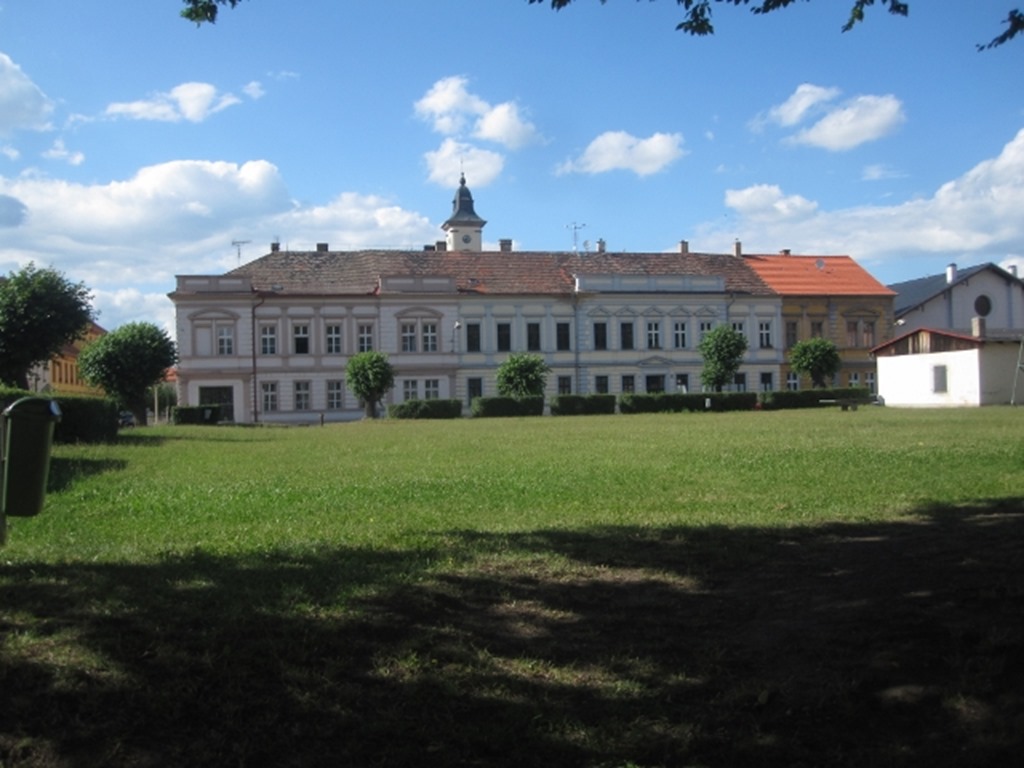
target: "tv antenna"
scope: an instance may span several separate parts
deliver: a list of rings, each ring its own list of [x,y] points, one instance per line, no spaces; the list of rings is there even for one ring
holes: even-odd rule
[[[572,229],[573,233],[573,251],[575,254],[578,250],[578,234],[580,230],[586,227],[586,223],[579,224],[573,222],[565,227],[568,229]]]
[[[232,240],[231,245],[236,248],[237,258],[237,262],[240,266],[241,254],[241,249],[242,245],[247,244],[251,242],[251,240]]]

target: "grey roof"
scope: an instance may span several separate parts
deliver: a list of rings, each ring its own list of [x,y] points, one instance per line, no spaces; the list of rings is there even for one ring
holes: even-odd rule
[[[890,289],[897,292],[895,303],[895,314],[898,316],[927,302],[949,288],[946,272],[928,276],[889,285]],[[957,285],[967,281],[974,275],[984,270],[993,270],[1006,279],[1019,280],[1015,276],[993,263],[986,263],[980,265],[958,269],[953,285]]]

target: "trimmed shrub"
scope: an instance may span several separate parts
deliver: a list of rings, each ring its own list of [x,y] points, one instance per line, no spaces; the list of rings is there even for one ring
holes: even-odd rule
[[[618,400],[620,412],[625,414],[642,413],[661,413],[714,411],[718,412],[754,409],[757,403],[757,393],[751,392],[727,393],[659,393],[655,394],[627,393],[620,395]]]
[[[499,396],[497,397],[478,397],[473,399],[471,406],[471,412],[474,417],[503,417],[526,416],[539,416],[543,414],[544,397],[530,397],[516,398]]]
[[[401,403],[389,405],[387,410],[389,418],[404,419],[452,419],[462,417],[462,404],[460,399],[437,399],[423,400],[413,399]]]
[[[116,403],[110,399],[99,397],[68,395],[54,395],[47,393],[36,393],[14,388],[0,387],[0,411],[24,397],[39,397],[55,400],[61,412],[61,420],[55,424],[53,440],[56,443],[93,443],[108,442],[116,440],[118,428],[118,408]]]
[[[573,394],[556,396],[551,400],[550,411],[552,415],[582,415],[615,414],[616,396],[608,394],[573,395]]]
[[[172,423],[178,425],[194,424],[207,425],[216,425],[220,419],[220,404],[215,404],[196,406],[178,406],[172,409],[171,415]]]
[[[854,400],[864,403],[871,403],[875,398],[866,387],[812,389],[795,391],[776,391],[759,393],[759,397],[762,407],[766,410],[821,407],[832,403],[822,403],[821,400]]]

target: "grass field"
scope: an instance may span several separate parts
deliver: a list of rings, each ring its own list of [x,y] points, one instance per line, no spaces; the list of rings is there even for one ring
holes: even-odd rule
[[[34,519],[9,519],[8,543],[0,552],[0,766],[603,766],[985,766],[1017,764],[1024,742],[1024,409],[930,411],[858,410],[421,422],[388,421],[305,428],[149,428],[128,432],[113,446],[55,446],[46,510]]]

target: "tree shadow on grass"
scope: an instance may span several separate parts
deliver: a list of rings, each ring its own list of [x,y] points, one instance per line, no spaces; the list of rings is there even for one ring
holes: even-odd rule
[[[79,479],[108,472],[123,470],[127,465],[127,461],[115,459],[106,459],[100,460],[92,459],[51,457],[46,485],[48,493],[55,493],[65,490],[73,485]]]
[[[232,558],[196,553],[152,565],[24,564],[1,566],[0,763],[6,766],[336,765],[637,766],[985,766],[1014,764],[1024,746],[1024,501],[1006,498],[967,507],[934,507],[895,523],[774,529],[700,528],[548,530],[517,534],[444,533],[434,548],[389,552],[333,547]]]

